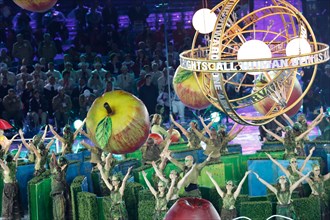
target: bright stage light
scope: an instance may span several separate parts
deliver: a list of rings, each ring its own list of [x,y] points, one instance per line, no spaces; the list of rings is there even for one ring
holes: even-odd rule
[[[205,34],[207,34],[213,31],[217,18],[216,14],[209,9],[205,8],[201,9],[199,9],[193,16],[192,22],[194,29],[200,33]]]
[[[293,56],[298,55],[307,54],[311,53],[311,48],[309,43],[306,39],[302,38],[295,38],[288,43],[286,47],[286,55],[289,56]]]
[[[219,112],[214,112],[210,114],[212,121],[215,123],[219,122],[221,120],[221,116],[220,116]]]
[[[261,59],[272,58],[272,54],[270,49],[267,44],[266,45],[263,41],[257,40],[250,40],[243,43],[243,44],[239,49],[237,55],[237,59],[239,60],[250,59],[254,59],[256,60]],[[260,68],[262,69],[271,65],[271,61],[257,61],[259,62],[254,62],[240,63],[241,69],[243,70],[247,70],[249,66],[254,69]],[[248,74],[255,75],[257,75],[261,73],[259,72],[248,72]]]
[[[83,123],[83,120],[82,122],[79,118],[78,120],[75,120],[73,124],[73,125],[75,129],[75,130],[79,128],[79,126],[80,128]]]

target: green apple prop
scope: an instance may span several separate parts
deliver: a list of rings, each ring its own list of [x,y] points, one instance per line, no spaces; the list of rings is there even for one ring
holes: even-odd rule
[[[210,102],[206,99],[198,85],[192,71],[186,70],[179,66],[176,71],[173,80],[173,87],[177,95],[184,105],[194,109],[198,109],[198,110],[207,108],[210,104]],[[198,75],[198,79],[201,83],[202,81],[202,73],[197,73]]]
[[[89,133],[95,142],[99,144],[101,148],[105,151],[117,154],[123,154],[133,152],[141,147],[146,141],[148,137],[150,124],[149,123],[149,114],[143,102],[133,95],[127,92],[120,90],[108,92],[97,98],[93,103],[87,114],[86,121],[87,132]]]
[[[45,12],[52,8],[57,2],[57,0],[13,0],[18,6],[26,10],[33,12]]]

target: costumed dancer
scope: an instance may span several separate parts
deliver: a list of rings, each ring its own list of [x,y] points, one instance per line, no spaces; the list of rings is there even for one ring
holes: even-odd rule
[[[237,187],[237,188],[233,194],[232,191],[234,187],[233,181],[227,181],[226,186],[226,192],[223,192],[219,186],[213,178],[211,173],[207,172],[206,172],[209,177],[214,185],[218,193],[222,199],[223,201],[223,206],[221,210],[221,219],[224,220],[231,220],[237,217],[237,213],[235,205],[237,197],[239,196],[242,186],[247,177],[251,172],[252,171],[247,171]]]
[[[292,157],[298,156],[297,155],[297,148],[299,148],[298,144],[313,128],[314,127],[309,128],[304,132],[298,136],[296,136],[294,135],[292,127],[288,126],[287,126],[284,128],[285,132],[284,138],[281,137],[269,130],[262,126],[265,131],[283,144],[285,149],[284,158],[285,159],[289,159]]]
[[[171,207],[179,198],[179,191],[182,186],[183,185],[178,185],[179,179],[178,172],[175,170],[171,170],[169,176],[169,178],[165,178],[162,172],[157,167],[156,163],[154,162],[153,161],[152,165],[154,169],[157,176],[160,180],[168,185],[170,182],[171,181],[175,180],[172,196],[170,198],[168,202],[168,208],[172,208]]]
[[[190,149],[200,149],[201,147],[200,143],[201,141],[199,137],[191,130],[193,129],[188,129],[188,132],[185,128],[175,121],[172,115],[170,115],[170,118],[173,124],[179,128],[183,135],[187,138],[188,142],[188,147],[189,145]],[[197,125],[197,121],[193,120],[190,122],[190,126],[195,126],[198,131]]]
[[[8,151],[11,145],[14,140],[18,135],[19,134],[14,135],[9,141],[7,138],[4,134],[4,131],[0,129],[0,158],[3,158],[4,155],[7,154]]]
[[[16,179],[17,165],[18,158],[20,154],[22,148],[22,144],[20,144],[17,152],[14,157],[10,154],[7,154],[4,160],[0,159],[0,165],[3,171],[3,176],[4,186],[2,194],[2,218],[0,218],[6,220],[17,219],[21,219],[20,213],[18,184]]]
[[[52,174],[51,191],[50,196],[52,197],[53,205],[53,219],[56,220],[61,220],[68,219],[69,214],[69,202],[70,204],[69,190],[66,181],[65,176],[66,178],[66,171],[68,167],[68,162],[66,158],[62,156],[57,159],[59,160],[56,160],[56,156],[55,155],[53,151],[50,164],[51,174]]]
[[[325,187],[325,183],[330,177],[330,173],[329,173],[325,175],[321,175],[320,171],[320,167],[319,165],[315,165],[314,167],[313,165],[313,169],[308,178],[306,179],[312,190],[312,192],[310,196],[313,197],[319,198],[320,202],[321,210],[321,219],[324,220],[328,220],[330,217],[329,204],[329,200]],[[304,175],[301,172],[300,175]]]
[[[238,125],[236,122],[228,133],[226,131],[227,128],[226,125],[222,124],[219,127],[217,132],[215,129],[210,128],[210,124],[206,126],[206,125],[202,117],[200,115],[199,118],[207,134],[209,135],[210,139],[212,139],[217,138],[220,142],[221,144],[216,146],[221,146],[220,147],[220,154],[229,152],[227,147],[229,142],[236,138],[239,133],[244,129],[244,126],[240,128],[235,132],[235,130]],[[207,143],[206,141],[203,142]],[[218,150],[219,147],[217,147]]]
[[[309,132],[305,133],[309,128],[310,130],[310,131],[315,127],[322,121],[323,117],[323,108],[321,108],[320,112],[321,112],[313,121],[309,126],[307,123],[307,121],[304,115],[305,114],[299,114],[297,122],[293,122],[288,115],[284,114],[284,118],[287,119],[292,127],[294,136],[297,137],[304,133],[305,134],[302,138],[297,141],[296,146],[296,150],[298,155],[301,156],[307,156],[305,155],[304,146],[304,141],[309,140],[308,135]],[[275,119],[275,123],[279,126],[284,130],[285,130],[285,126],[283,125]]]
[[[171,198],[173,191],[175,185],[176,179],[171,179],[171,184],[167,192],[166,191],[166,183],[162,181],[159,181],[157,186],[158,190],[158,192],[154,189],[149,181],[146,176],[147,175],[145,171],[142,171],[143,177],[149,189],[155,198],[156,202],[153,220],[163,220],[166,214],[168,209],[167,206],[168,202]]]
[[[62,155],[68,154],[69,153],[73,153],[72,148],[74,141],[79,133],[83,127],[85,123],[86,119],[84,119],[84,120],[80,127],[79,127],[73,134],[69,125],[66,125],[63,130],[63,137],[60,136],[54,129],[52,125],[49,125],[50,130],[53,134],[62,144]]]
[[[165,159],[161,157],[163,151],[168,149],[169,146],[171,142],[171,139],[170,139],[172,132],[172,128],[169,129],[169,134],[164,141],[162,141],[159,145],[155,143],[154,139],[152,138],[148,138],[145,144],[140,148],[142,153],[142,164],[151,164],[153,160],[154,161],[159,162],[164,162],[163,159]]]
[[[162,124],[162,116],[159,114],[154,114],[151,122],[151,133],[157,133],[159,134],[164,138],[162,139],[166,139],[169,135],[169,133],[161,126]]]
[[[276,195],[277,201],[276,214],[279,215],[285,216],[291,218],[295,220],[298,219],[293,206],[291,197],[294,190],[309,176],[310,172],[305,175],[299,179],[299,180],[292,184],[289,180],[288,182],[286,176],[280,176],[278,182],[277,186],[275,187],[267,182],[261,178],[259,176],[257,173],[253,172],[256,176],[259,181],[263,184],[271,191]],[[281,219],[283,218],[278,218]]]
[[[315,149],[315,147],[313,147],[310,151],[309,155],[308,155],[304,161],[302,166],[299,169],[298,166],[297,159],[294,157],[291,158],[289,162],[289,166],[286,168],[285,168],[276,160],[272,158],[270,154],[266,153],[270,160],[280,168],[288,178],[292,184],[293,184],[299,180],[300,176],[299,172],[303,172],[307,163],[311,157]],[[304,191],[302,186],[301,184],[294,190],[297,191],[300,197],[304,197]]]
[[[117,174],[112,176],[111,179],[111,184],[109,181],[107,177],[103,171],[103,168],[101,164],[98,164],[97,166],[100,172],[102,178],[106,185],[109,189],[110,191],[111,205],[110,207],[111,219],[116,220],[127,220],[128,218],[127,210],[126,209],[125,202],[123,199],[125,187],[129,176],[132,169],[130,166],[126,174],[122,181],[121,180],[119,175]]]
[[[201,193],[198,187],[198,175],[199,177],[201,171],[211,159],[213,152],[211,152],[208,156],[205,161],[199,164],[196,164],[196,166],[193,166],[194,162],[194,158],[190,155],[186,156],[184,164],[181,163],[176,160],[170,156],[171,151],[166,151],[168,152],[164,152],[164,156],[165,156],[175,165],[181,170],[183,171],[184,175],[190,171],[191,171],[190,174],[183,183],[185,188],[184,197],[196,197],[201,198]]]
[[[49,150],[52,145],[54,141],[54,139],[53,139],[48,143],[46,147],[45,147],[44,143],[40,141],[37,146],[37,147],[33,144],[33,140],[28,143],[26,141],[23,135],[23,133],[21,129],[20,128],[19,132],[22,142],[27,149],[35,155],[35,161],[34,159],[35,165],[35,167],[34,176],[38,176],[45,172],[46,170],[45,166],[47,162]]]

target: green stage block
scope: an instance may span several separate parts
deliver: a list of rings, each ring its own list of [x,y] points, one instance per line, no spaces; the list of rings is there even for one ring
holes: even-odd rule
[[[209,177],[207,176],[206,171],[210,172],[215,180],[218,184],[220,187],[225,185],[225,181],[227,177],[225,174],[226,174],[225,169],[226,166],[232,166],[229,164],[225,166],[225,164],[223,163],[214,163],[216,164],[211,164],[206,166],[202,169],[201,174],[199,177],[198,181],[198,185],[201,187],[206,187],[210,188],[214,187],[214,186]]]
[[[51,178],[46,178],[35,184],[30,184],[28,185],[29,189],[29,209],[30,219],[33,220],[51,220],[52,218],[52,199],[50,195],[51,189]]]
[[[254,220],[264,220],[271,216],[272,214],[272,207],[270,202],[268,201],[256,201],[252,202],[243,202],[240,204],[239,215],[240,216],[245,216],[250,218]]]
[[[108,197],[97,197],[98,215],[98,220],[106,220],[111,219],[110,210],[111,202],[111,198],[107,196]]]
[[[98,218],[98,205],[96,195],[92,193],[86,192],[79,192],[77,197],[78,201],[78,206],[79,220],[97,220]]]
[[[309,197],[305,198],[301,198],[293,199],[293,203],[295,211],[300,220],[304,220],[321,219],[320,207],[320,203],[318,199],[313,197]]]
[[[189,147],[187,146],[188,142],[179,142],[181,143],[176,143],[172,144],[169,146],[169,150],[173,151],[184,150],[189,150]]]
[[[137,150],[131,153],[126,154],[126,158],[134,158],[140,160],[142,160],[142,153],[140,149]]]
[[[221,161],[225,164],[231,164],[232,166],[232,170],[226,169],[226,177],[230,177],[229,173],[231,172],[231,177],[234,182],[239,182],[244,175],[245,171],[246,170],[241,170],[241,154],[237,153],[232,154],[224,155],[221,157]]]
[[[99,172],[95,171],[92,171],[91,176],[93,187],[94,193],[97,195],[101,196],[101,191],[100,184],[101,178]]]
[[[155,172],[153,168],[149,166],[146,166],[146,169],[140,169],[136,172],[134,172],[134,181],[139,183],[145,187],[147,187],[146,183],[145,182],[142,174],[142,170],[143,170],[147,173],[147,177],[151,184],[153,185],[153,175]]]
[[[87,181],[87,178],[84,176],[77,176],[73,181],[71,185],[70,186],[71,199],[72,211],[73,218],[74,220],[78,220],[79,219],[78,216],[78,201],[77,197],[78,193],[83,191],[83,183],[84,185]]]

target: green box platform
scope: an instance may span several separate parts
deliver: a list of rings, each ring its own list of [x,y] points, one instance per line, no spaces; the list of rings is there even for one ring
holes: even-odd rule
[[[29,189],[29,197],[28,195],[29,201],[29,210],[30,220],[52,220],[52,199],[50,195],[51,189],[51,178],[46,178],[35,184],[30,184],[28,185]]]

